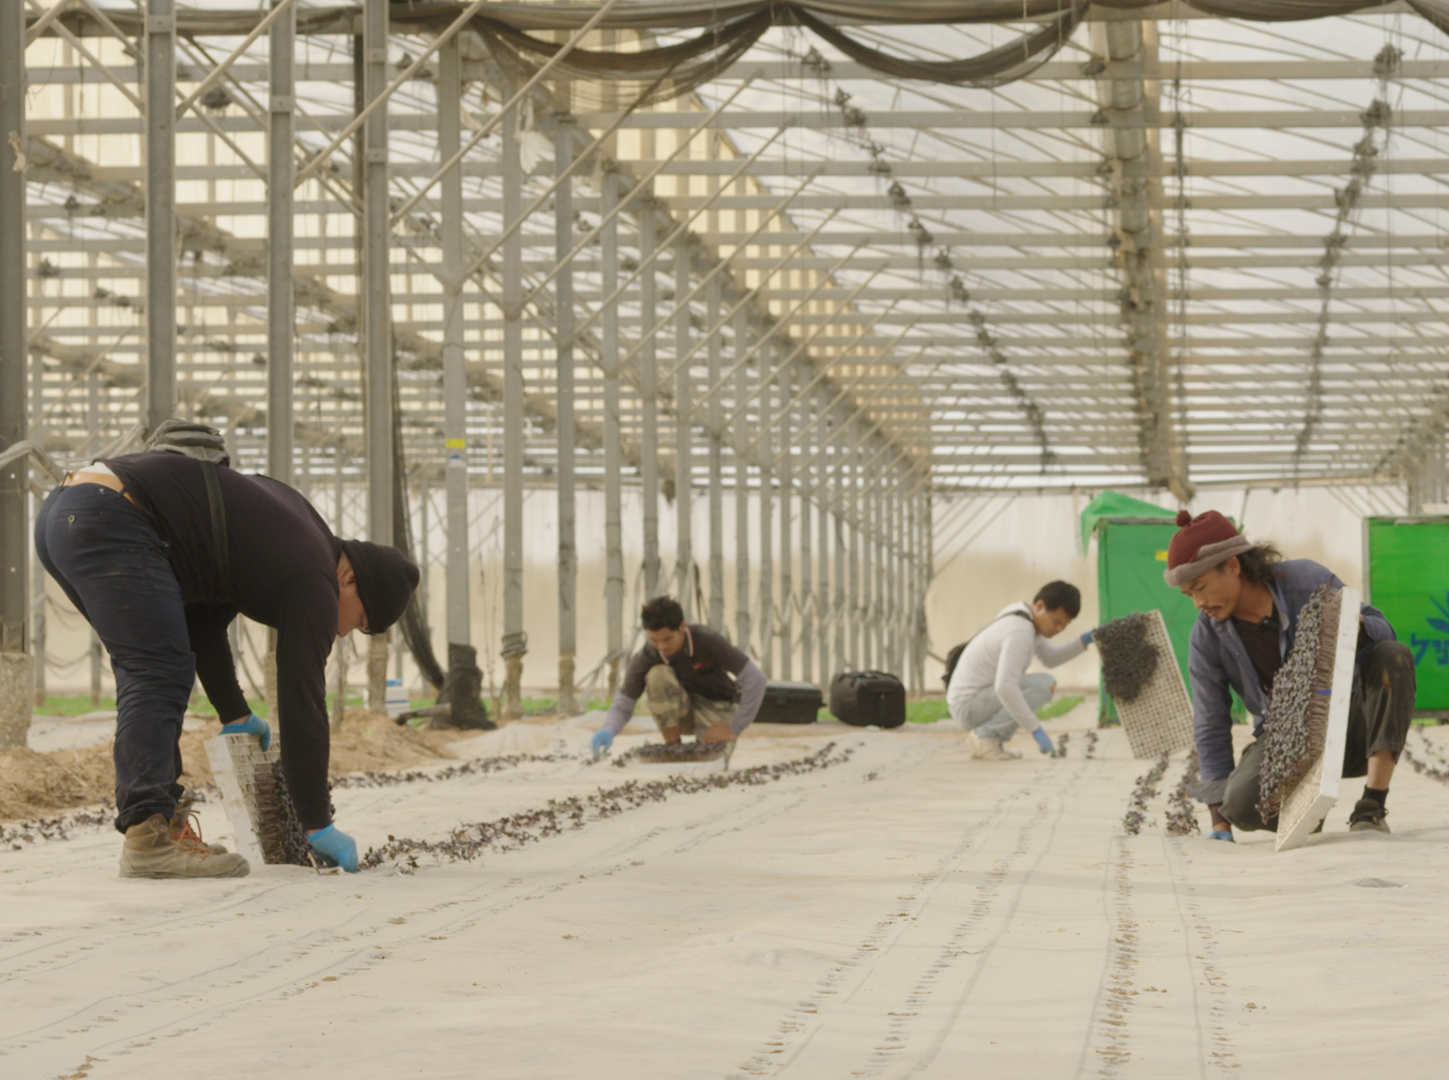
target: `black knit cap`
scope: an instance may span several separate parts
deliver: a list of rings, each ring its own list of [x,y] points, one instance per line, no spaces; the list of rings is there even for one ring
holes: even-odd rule
[[[342,549],[355,573],[358,594],[368,619],[367,634],[377,634],[386,631],[403,613],[420,580],[420,570],[396,548],[358,540],[343,540]]]

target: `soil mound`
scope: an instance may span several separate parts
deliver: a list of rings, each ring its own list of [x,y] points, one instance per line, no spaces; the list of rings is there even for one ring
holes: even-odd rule
[[[115,781],[111,741],[87,747],[42,753],[26,749],[0,751],[0,821],[22,820],[113,799]],[[455,757],[448,750],[449,744],[476,734],[470,731],[431,731],[399,727],[390,717],[361,707],[348,708],[341,731],[332,733],[329,771],[333,776],[362,771],[404,768]],[[218,730],[213,725],[204,731],[183,731],[181,742],[183,769],[181,783],[197,787],[214,781],[203,745]]]

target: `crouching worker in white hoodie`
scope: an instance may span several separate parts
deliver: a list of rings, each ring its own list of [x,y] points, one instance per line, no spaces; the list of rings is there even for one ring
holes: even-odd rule
[[[1081,655],[1092,641],[1092,630],[1061,644],[1050,643],[1080,613],[1081,599],[1077,587],[1057,580],[1041,588],[1030,606],[1020,602],[1009,605],[965,646],[948,681],[947,702],[951,715],[970,734],[973,758],[991,761],[1017,759],[1021,754],[1005,750],[1002,745],[1020,728],[1031,734],[1043,754],[1054,755],[1053,743],[1034,713],[1049,701],[1057,685],[1052,675],[1025,673],[1034,656],[1050,669]]]

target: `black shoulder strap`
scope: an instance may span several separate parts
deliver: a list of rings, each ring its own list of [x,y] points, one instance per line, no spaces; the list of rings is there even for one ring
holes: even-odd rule
[[[216,466],[216,462],[202,460],[198,462],[202,469],[208,497],[215,552],[223,598],[231,602],[232,596],[229,561],[229,547],[225,509]]]

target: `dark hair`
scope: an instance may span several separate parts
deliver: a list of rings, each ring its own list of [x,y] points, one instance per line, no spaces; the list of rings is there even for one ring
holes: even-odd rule
[[[1273,544],[1259,543],[1247,551],[1237,555],[1242,578],[1249,583],[1266,587],[1271,589],[1276,580],[1283,574],[1278,565],[1285,559],[1283,555]],[[1221,566],[1225,569],[1226,559]]]
[[[668,596],[660,596],[649,600],[642,606],[641,621],[646,631],[672,630],[681,627],[685,620],[683,609],[679,602]]]
[[[1042,587],[1036,595],[1033,602],[1042,601],[1048,611],[1063,610],[1074,620],[1080,613],[1081,607],[1080,591],[1074,586],[1062,581],[1053,581]]]

